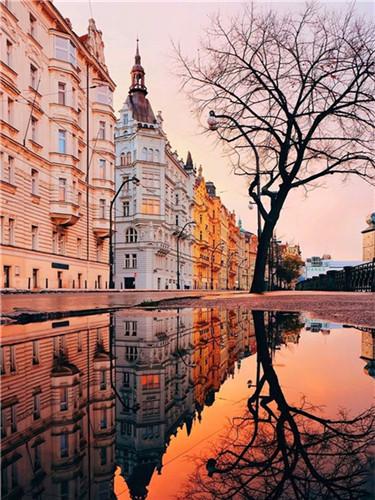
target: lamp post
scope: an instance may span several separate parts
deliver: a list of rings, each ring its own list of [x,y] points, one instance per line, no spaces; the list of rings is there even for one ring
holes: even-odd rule
[[[178,291],[180,288],[180,261],[179,242],[180,238],[181,238],[186,227],[190,225],[195,225],[195,221],[190,221],[186,223],[185,224],[177,235],[176,247],[177,261],[177,282],[176,287]]]
[[[242,289],[240,287],[240,270],[243,263],[247,261],[247,258],[246,257],[241,260],[241,261],[238,265],[238,290]]]
[[[217,115],[214,110],[209,111],[209,116],[207,120],[208,125],[210,130],[215,131],[219,129],[219,125],[218,119],[226,119],[234,123],[239,129],[244,136],[246,136],[246,133],[236,119],[228,115],[220,114],[222,115]],[[262,229],[261,224],[261,216],[258,204],[257,206],[257,230],[258,242],[260,241]],[[261,195],[260,181],[260,177],[259,162],[256,162],[256,167],[257,183],[256,187],[258,200]],[[253,202],[250,202],[249,207],[252,208]]]
[[[211,285],[210,287],[212,291],[213,289],[213,271],[214,257],[215,253],[218,249],[222,250],[223,246],[223,242],[219,242],[216,246],[211,249],[210,248],[211,254]]]
[[[238,253],[237,251],[232,251],[234,252],[230,252],[227,259],[227,278],[226,289],[229,290],[229,276],[230,262],[232,257]]]
[[[113,208],[117,197],[123,188],[125,184],[129,183],[131,182],[137,186],[140,184],[139,179],[135,176],[124,180],[118,189],[110,204],[110,220],[109,243],[109,263],[110,267],[109,272],[110,270],[109,281],[109,288],[114,290],[113,273],[114,262],[113,241]]]

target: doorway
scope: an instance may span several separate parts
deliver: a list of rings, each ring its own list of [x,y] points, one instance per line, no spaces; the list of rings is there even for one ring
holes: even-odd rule
[[[124,280],[124,288],[127,289],[135,289],[135,278],[133,277],[125,277]]]
[[[57,274],[58,288],[63,288],[63,273],[62,271],[58,271]]]
[[[78,288],[81,288],[82,284],[82,273],[78,273]]]
[[[33,269],[32,272],[32,288],[36,289],[37,287],[38,289],[38,269]]]
[[[3,267],[4,279],[4,288],[10,288],[10,270],[11,266],[4,265]]]

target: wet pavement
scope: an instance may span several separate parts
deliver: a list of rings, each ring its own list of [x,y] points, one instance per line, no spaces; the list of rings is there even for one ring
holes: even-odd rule
[[[247,307],[209,307],[150,310],[132,309],[49,321],[1,326],[2,447],[2,498],[35,498],[140,499],[165,500],[175,498],[209,499],[276,498],[370,498],[373,486],[370,481],[370,457],[375,435],[375,417],[373,405],[373,378],[375,374],[375,328],[344,326],[339,322],[328,322],[304,313],[250,311]]]

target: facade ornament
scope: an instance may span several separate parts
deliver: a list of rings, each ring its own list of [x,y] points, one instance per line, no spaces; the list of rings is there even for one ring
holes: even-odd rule
[[[104,50],[104,43],[102,39],[102,32],[97,29],[94,18],[90,18],[89,21],[88,32],[84,42],[86,46],[90,52],[107,71],[107,67],[105,63]]]

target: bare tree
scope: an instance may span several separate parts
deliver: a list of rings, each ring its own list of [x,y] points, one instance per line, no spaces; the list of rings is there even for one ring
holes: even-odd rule
[[[264,13],[251,5],[246,7],[239,17],[223,23],[219,16],[213,17],[205,40],[197,58],[191,59],[184,56],[180,48],[176,47],[183,87],[191,98],[198,115],[207,116],[210,110],[209,128],[216,130],[231,156],[236,174],[248,176],[248,192],[264,222],[259,243],[251,292],[263,292],[266,260],[271,237],[290,190],[315,186],[325,176],[335,174],[356,175],[371,183],[375,180],[375,161],[373,147],[375,119],[374,101],[375,47],[375,28],[370,21],[356,17],[353,6],[342,14],[329,12],[314,4],[305,6],[301,13],[282,15],[271,11]]]
[[[324,418],[322,411],[303,400],[300,405],[290,404],[285,396],[272,363],[268,336],[275,332],[266,331],[263,311],[257,311],[253,313],[257,344],[258,367],[256,384],[250,384],[254,389],[247,402],[248,412],[241,418],[234,419],[228,433],[216,447],[212,458],[198,460],[196,469],[181,497],[200,500],[216,499],[284,499],[335,498],[340,499],[371,498],[371,452],[375,438],[375,415],[373,407],[353,417],[342,411],[336,419]]]

